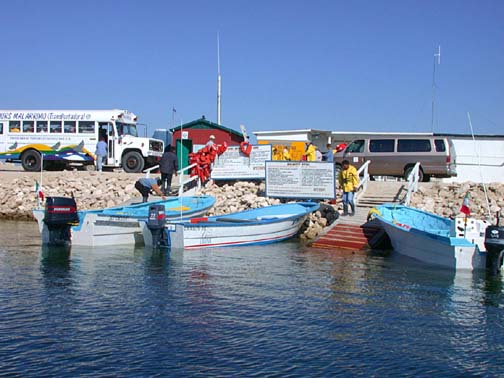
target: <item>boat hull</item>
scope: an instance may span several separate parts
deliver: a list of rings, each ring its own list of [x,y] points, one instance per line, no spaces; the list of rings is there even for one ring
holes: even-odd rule
[[[487,252],[479,247],[481,243],[478,236],[481,231],[478,224],[472,225],[467,228],[467,235],[462,228],[462,235],[460,232],[458,222],[416,209],[398,205],[382,205],[377,208],[379,214],[376,219],[387,234],[394,250],[398,253],[426,263],[442,266],[447,268],[468,270],[485,269]]]
[[[142,245],[144,242],[140,220],[147,217],[129,217],[125,215],[126,211],[119,212],[115,215],[104,214],[104,211],[96,210],[80,212],[80,221],[78,225],[71,227],[71,244],[78,246],[102,246],[125,245]],[[33,214],[38,223],[43,245],[49,243],[49,230],[43,220],[45,214],[45,210],[34,210]],[[199,208],[196,206],[190,207],[182,211],[182,217],[193,216],[200,216],[213,206],[213,202]],[[181,217],[174,212],[167,212],[167,219],[174,220]],[[185,204],[187,204],[191,197],[184,197]],[[110,208],[106,212],[113,213]]]
[[[189,249],[268,244],[288,239],[296,235],[310,212],[315,211],[319,205],[307,204],[305,209],[296,214],[292,213],[293,206],[281,205],[218,217],[212,217],[200,223],[183,222],[179,223],[175,222],[167,225],[167,231],[169,235],[169,244],[172,249],[182,248]],[[143,233],[146,245],[152,245],[152,235],[146,223],[142,221]],[[263,217],[251,218],[260,214],[263,209],[270,212]],[[282,206],[288,209],[291,213],[281,214]]]

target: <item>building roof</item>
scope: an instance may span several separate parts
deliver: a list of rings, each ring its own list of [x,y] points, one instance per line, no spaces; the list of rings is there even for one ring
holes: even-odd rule
[[[218,124],[210,121],[205,118],[201,118],[190,122],[170,129],[172,133],[181,129],[199,128],[200,129],[219,129],[238,136],[243,137],[242,133],[235,130]]]

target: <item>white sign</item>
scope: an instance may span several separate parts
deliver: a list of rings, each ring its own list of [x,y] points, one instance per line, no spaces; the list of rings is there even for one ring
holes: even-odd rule
[[[335,190],[335,177],[334,164],[330,162],[285,161],[268,161],[266,164],[266,194],[268,197],[291,198],[324,199],[334,199],[336,195]]]
[[[265,179],[265,162],[272,159],[272,150],[271,145],[253,145],[249,157],[242,153],[239,146],[231,146],[220,156],[216,157],[211,174],[211,178],[215,180],[254,179]]]
[[[181,135],[182,139],[188,139],[189,137],[189,132],[187,131],[182,131]]]

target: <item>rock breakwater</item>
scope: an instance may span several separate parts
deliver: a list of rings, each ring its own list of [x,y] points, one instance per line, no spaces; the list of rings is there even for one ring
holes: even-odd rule
[[[466,194],[468,194],[470,203],[471,217],[479,219],[486,219],[488,212],[483,186],[480,184],[468,182],[466,183],[439,183],[427,183],[421,184],[418,191],[414,193],[410,205],[414,207],[446,217],[455,217],[460,215],[460,209]],[[504,209],[504,184],[492,183],[486,185],[490,208],[493,217],[497,211]]]

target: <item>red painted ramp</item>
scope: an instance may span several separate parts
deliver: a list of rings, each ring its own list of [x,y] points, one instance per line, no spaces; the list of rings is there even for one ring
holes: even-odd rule
[[[339,223],[326,234],[322,236],[311,244],[312,247],[329,249],[334,248],[340,248],[356,250],[360,250],[369,247],[369,242],[380,230],[375,227],[369,227],[350,224]]]

